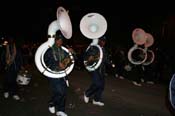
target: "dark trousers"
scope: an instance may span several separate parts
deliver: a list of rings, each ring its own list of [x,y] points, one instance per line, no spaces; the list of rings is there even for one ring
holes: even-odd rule
[[[51,106],[55,106],[57,111],[63,111],[64,113],[65,109],[66,95],[67,87],[66,83],[64,79],[64,78],[57,79],[55,78],[48,78],[52,91],[53,95],[51,98],[50,102],[49,100],[49,105]]]
[[[4,92],[8,92],[12,95],[18,94],[17,93],[17,88],[18,88],[16,80],[17,76],[17,71],[13,70],[6,70],[5,74],[3,88],[4,86]]]
[[[95,98],[92,98],[96,101],[101,101],[102,99],[102,94],[104,90],[105,82],[104,76],[97,71],[93,71],[91,74],[92,74],[92,83],[89,88],[85,91],[85,93],[87,97],[92,97],[90,96],[95,95],[93,97]]]
[[[123,76],[124,72],[123,66],[124,67],[122,64],[117,64],[115,70],[117,75],[118,73],[119,76]]]
[[[143,74],[143,70],[141,66],[140,65],[136,65],[134,66],[133,67],[131,72],[130,70],[130,76],[131,80],[136,81],[138,83],[142,82],[141,81],[141,77],[142,79],[144,75]]]

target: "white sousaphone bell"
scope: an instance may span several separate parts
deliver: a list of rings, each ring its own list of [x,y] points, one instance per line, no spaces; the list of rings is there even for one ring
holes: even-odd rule
[[[67,76],[72,70],[74,66],[74,59],[71,52],[69,52],[69,51],[66,47],[62,46],[61,46],[63,50],[64,50],[68,53],[72,63],[71,64],[70,66],[66,67],[66,69],[61,71],[54,71],[47,67],[44,61],[44,55],[45,53],[48,49],[50,47],[54,44],[55,40],[55,35],[58,30],[60,30],[63,35],[66,39],[70,39],[72,36],[72,26],[71,21],[67,12],[63,7],[58,7],[56,14],[57,18],[57,20],[52,21],[48,28],[48,41],[44,42],[37,50],[35,54],[35,62],[36,66],[41,73],[46,76],[52,78],[61,78]]]
[[[83,35],[89,39],[92,39],[92,42],[91,43],[86,50],[86,52],[88,51],[90,47],[98,47],[96,48],[100,51],[99,52],[98,60],[93,62],[93,63],[90,64],[92,65],[86,65],[88,64],[87,62],[89,61],[85,60],[84,59],[84,64],[86,69],[89,71],[93,71],[97,69],[100,65],[102,61],[103,55],[102,49],[101,48],[98,44],[99,38],[104,35],[107,29],[107,22],[106,20],[101,14],[97,13],[90,13],[86,14],[81,20],[80,23],[80,30]]]
[[[146,41],[146,33],[143,29],[139,28],[137,28],[133,30],[132,35],[133,42],[135,43],[133,47],[131,47],[128,53],[128,59],[132,64],[139,65],[145,62],[147,58],[147,54],[145,49],[139,46],[139,45],[143,45]]]
[[[129,61],[133,64],[138,65],[142,64],[143,65],[147,65],[151,64],[154,60],[154,53],[153,51],[148,49],[148,47],[152,46],[154,42],[154,39],[152,35],[148,33],[146,33],[143,29],[139,28],[135,28],[137,29],[134,29],[132,33],[132,36],[133,42],[136,44],[132,47],[131,47],[128,53],[128,57]],[[140,46],[143,45],[143,47]],[[135,51],[135,56],[134,54]]]

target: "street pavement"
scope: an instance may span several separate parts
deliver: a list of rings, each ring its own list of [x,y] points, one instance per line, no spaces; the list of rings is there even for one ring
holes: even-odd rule
[[[91,102],[86,104],[83,100],[83,93],[88,87],[91,83],[91,78],[89,74],[86,70],[80,70],[74,69],[69,75],[69,79],[70,87],[68,88],[66,106],[66,113],[70,116],[173,116],[174,113],[169,102],[167,98],[168,92],[168,85],[158,83],[154,84],[150,84],[142,83],[141,87],[133,85],[131,81],[127,79],[120,79],[110,75],[107,76],[106,79],[105,89],[103,94],[103,98],[105,105],[104,107],[94,106]],[[0,88],[1,92],[0,97],[0,116],[55,116],[48,111],[48,101],[51,97],[51,93],[46,77],[44,76],[37,70],[35,66],[31,66],[29,71],[32,75],[32,78],[28,86],[19,86],[19,90],[21,98],[19,101],[16,101],[10,97],[6,99],[3,97],[2,90],[2,78],[0,78]],[[0,77],[4,76],[1,72]]]

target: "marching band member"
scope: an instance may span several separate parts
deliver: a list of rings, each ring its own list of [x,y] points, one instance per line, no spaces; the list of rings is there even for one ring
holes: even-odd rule
[[[57,116],[68,116],[65,112],[65,108],[67,88],[69,86],[68,79],[68,74],[73,70],[74,64],[73,49],[69,47],[69,48],[64,47],[63,44],[63,39],[70,39],[72,36],[72,28],[71,21],[69,17],[68,12],[61,6],[57,8],[56,16],[57,18],[58,19],[51,22],[48,28],[48,41],[44,42],[37,50],[35,54],[35,63],[38,69],[44,76],[48,77],[48,81],[50,85],[53,95],[50,101],[49,102],[49,111],[52,113],[56,113]]]
[[[61,116],[67,116],[67,114],[65,112],[65,108],[66,98],[67,88],[68,86],[66,82],[67,82],[67,77],[62,77],[64,78],[47,78],[51,88],[53,95],[50,101],[49,102],[49,111],[52,113],[56,113],[56,115]],[[55,42],[46,52],[44,56],[45,62],[48,67],[53,70],[56,71],[64,70],[66,68],[64,63],[61,61],[64,59],[68,56],[68,52],[67,54],[61,47],[62,46],[64,37],[63,36],[60,31],[57,31],[56,33]]]
[[[104,90],[105,84],[105,71],[106,73],[105,69],[106,63],[109,63],[106,52],[104,47],[106,43],[106,39],[105,36],[104,36],[99,39],[99,43],[98,43],[102,49],[103,53],[103,57],[102,62],[98,68],[99,69],[93,70],[95,71],[90,72],[92,77],[92,83],[89,88],[85,91],[84,96],[84,102],[87,103],[89,102],[89,98],[94,95],[93,100],[93,104],[96,105],[100,106],[104,106],[104,104],[102,100],[102,95]],[[98,53],[98,49],[93,48],[93,45],[92,48],[88,48],[90,49],[85,55],[85,59],[86,57],[90,58],[87,60],[91,60],[92,58],[91,56],[97,55]]]

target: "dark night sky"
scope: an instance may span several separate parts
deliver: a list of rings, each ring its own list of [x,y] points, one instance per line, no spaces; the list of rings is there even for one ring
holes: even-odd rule
[[[143,9],[144,6],[134,4],[134,3],[127,5],[123,2],[124,3],[117,3],[117,1],[109,2],[97,0],[44,0],[40,2],[36,0],[31,0],[29,1],[25,0],[21,2],[7,0],[3,0],[6,2],[1,1],[0,11],[1,17],[1,26],[0,28],[2,36],[7,34],[11,34],[12,36],[16,36],[17,39],[24,40],[24,39],[37,41],[40,40],[44,41],[48,39],[46,38],[47,34],[47,30],[48,26],[52,21],[56,19],[56,10],[58,6],[63,6],[64,8],[69,10],[69,14],[72,22],[73,30],[73,39],[82,38],[84,37],[80,32],[79,27],[79,23],[81,19],[86,13],[93,12],[97,12],[103,15],[106,19],[108,23],[108,29],[106,33],[108,37],[112,41],[121,42],[121,44],[126,43],[131,40],[131,33],[134,28],[138,27],[142,27],[146,31],[152,33],[156,36],[159,34],[162,22],[172,13],[161,9],[161,10],[153,8],[149,4],[149,9]],[[82,40],[77,40],[80,41]]]
[[[174,52],[175,48],[175,16],[174,3],[165,3],[169,1],[158,1],[158,3],[153,3],[153,1],[139,1],[134,3],[133,1],[126,1],[106,0],[108,1],[100,0],[25,0],[21,1],[15,0],[0,0],[0,13],[1,17],[0,22],[0,37],[10,35],[16,38],[17,41],[28,41],[43,42],[47,41],[47,30],[49,25],[52,21],[56,19],[56,10],[59,6],[63,6],[65,9],[69,10],[69,15],[71,19],[73,29],[73,33],[70,43],[75,45],[80,44],[80,45],[89,43],[92,41],[85,38],[81,33],[79,28],[79,24],[82,17],[88,13],[92,12],[96,12],[102,14],[106,19],[108,24],[108,28],[106,33],[107,41],[107,45],[115,49],[118,46],[122,46],[128,50],[133,46],[133,42],[131,36],[133,29],[138,27],[142,28],[147,32],[152,34],[154,38],[155,42],[153,45],[154,51],[157,47],[164,52],[163,57],[170,57],[167,61],[172,65],[175,63],[175,56]]]

